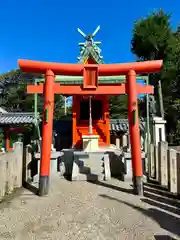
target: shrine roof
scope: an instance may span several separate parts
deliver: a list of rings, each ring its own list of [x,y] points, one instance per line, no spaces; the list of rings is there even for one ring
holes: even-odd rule
[[[110,119],[110,132],[113,134],[119,132],[128,133],[129,126],[128,121],[128,119],[122,118],[118,119]],[[63,120],[60,120],[54,121],[53,127],[54,131],[55,131],[61,135],[62,134],[66,135],[67,134],[72,131],[72,119],[67,119]],[[144,119],[140,119],[139,121],[140,131],[143,132],[144,132],[146,127],[146,123]]]
[[[128,119],[111,119],[110,122],[110,130],[112,133],[115,132],[128,132],[129,130],[129,126]],[[146,123],[144,120],[140,120],[139,123],[140,131],[144,132],[145,131]]]
[[[78,85],[83,83],[83,77],[81,76],[69,76],[57,75],[55,81],[60,83],[62,85]],[[99,84],[110,84],[125,83],[126,81],[126,76],[120,75],[122,76],[99,76],[98,79]],[[146,76],[137,76],[136,79],[138,80],[142,80],[147,81],[148,77]],[[44,82],[44,78],[39,78],[41,79],[37,79],[37,82]]]
[[[8,112],[6,113],[0,113],[0,123],[1,125],[14,124],[36,124],[37,120],[35,117],[34,113],[30,113],[14,112]]]

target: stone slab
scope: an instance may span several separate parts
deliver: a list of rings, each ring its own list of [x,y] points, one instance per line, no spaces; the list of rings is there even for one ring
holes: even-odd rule
[[[104,176],[105,180],[110,180],[111,178],[111,176],[110,163],[108,154],[105,154],[104,157]]]
[[[156,179],[155,178],[155,160],[154,149],[154,145],[152,144],[150,144],[150,176],[148,177]]]
[[[178,151],[177,156],[177,163],[176,161],[177,167],[177,194],[180,195],[180,154]]]
[[[158,153],[159,157],[159,181],[160,185],[164,187],[168,187],[168,166],[167,157],[168,143],[166,142],[159,142],[159,155]]]
[[[173,149],[169,149],[168,152],[168,170],[169,190],[172,194],[173,193],[177,194],[177,185],[178,187],[177,179],[178,175],[177,177],[177,151]]]

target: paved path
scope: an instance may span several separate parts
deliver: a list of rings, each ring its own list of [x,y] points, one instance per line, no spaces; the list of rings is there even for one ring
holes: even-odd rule
[[[39,198],[27,190],[23,190],[20,195],[11,200],[10,202],[0,205],[0,239],[12,239],[25,240],[36,239],[85,240],[102,240],[106,239],[113,240],[142,240],[153,240],[180,239],[180,215],[178,202],[173,202],[161,196],[157,197],[155,193],[151,199],[146,197],[142,199],[131,194],[131,188],[127,185],[118,181],[112,180],[99,185],[86,182],[70,182],[60,179],[53,181],[52,188],[48,197]],[[174,235],[174,239],[169,237]],[[162,210],[167,208],[168,211]],[[155,203],[158,207],[154,207]]]

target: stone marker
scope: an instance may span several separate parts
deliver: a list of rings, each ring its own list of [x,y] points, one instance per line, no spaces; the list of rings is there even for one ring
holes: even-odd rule
[[[15,177],[14,182],[14,187],[20,188],[21,186],[22,188],[22,179],[23,163],[23,143],[21,142],[16,142],[13,144],[14,152],[14,158],[13,163],[14,161],[14,167],[16,168],[16,172],[14,172]]]
[[[176,156],[177,156],[177,163],[176,161],[177,167],[177,194],[180,195],[180,153],[178,152]]]
[[[111,178],[111,173],[110,166],[109,155],[108,154],[104,154],[104,171],[105,177],[104,175],[105,179],[106,180],[110,180]]]
[[[168,174],[169,186],[169,190],[172,194],[173,193],[177,194],[177,151],[173,149],[169,149],[168,152]]]
[[[1,179],[0,184],[0,202],[1,200],[5,195],[6,191],[5,193],[6,189],[6,169],[7,165],[6,158],[6,153],[2,153],[4,154],[0,154],[0,181]]]
[[[122,147],[126,147],[127,145],[127,135],[124,134],[122,137]]]
[[[23,181],[28,182],[32,181],[31,180],[31,170],[30,165],[32,161],[32,146],[30,145],[26,145],[24,151],[25,151],[24,156],[25,154],[23,161]]]
[[[164,187],[168,187],[168,168],[167,157],[168,143],[166,142],[159,142],[159,155],[158,153],[159,161],[159,181],[160,185]]]
[[[15,156],[14,156],[13,152],[10,152],[6,153],[7,164],[6,179],[7,177],[6,188],[6,193],[9,194],[13,192],[14,188],[15,177],[13,176],[15,175],[14,168],[14,160]]]
[[[150,164],[151,162],[150,166],[151,170],[150,168],[150,176],[151,178],[155,178],[155,165],[154,150],[154,145],[152,144],[150,144]]]
[[[158,146],[154,146],[154,155],[155,169],[155,178],[159,183],[159,163],[158,150]]]
[[[119,148],[120,148],[120,141],[119,136],[118,139],[117,137],[115,141],[116,143],[116,147]]]

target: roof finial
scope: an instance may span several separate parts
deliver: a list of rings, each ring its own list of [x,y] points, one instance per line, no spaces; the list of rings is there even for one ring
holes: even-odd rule
[[[85,43],[79,43],[79,46],[83,46],[92,45],[94,43],[95,45],[99,45],[102,43],[98,41],[93,41],[93,39],[96,35],[97,33],[100,29],[100,24],[95,30],[93,33],[94,34],[90,34],[86,35],[79,27],[77,30],[86,41]]]
[[[102,62],[103,57],[100,54],[101,50],[98,46],[102,43],[98,41],[94,41],[93,39],[96,35],[99,30],[100,30],[100,26],[98,26],[92,34],[87,34],[87,35],[79,28],[77,28],[77,30],[85,40],[85,42],[82,42],[78,44],[81,47],[80,52],[80,57],[78,57],[78,60],[83,62],[85,57],[84,56],[88,54],[94,55],[93,56],[96,60],[97,58],[97,62]]]
[[[100,29],[100,24],[95,30],[93,33],[94,34],[90,34],[86,35],[79,27],[77,30],[81,35],[82,37],[83,35],[83,37],[86,41],[93,40],[93,39],[96,35],[97,33]]]

